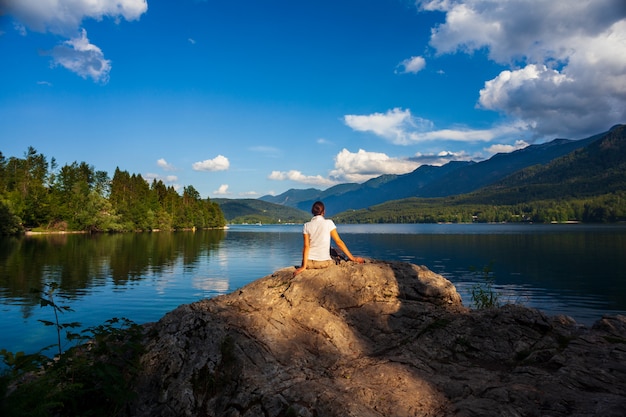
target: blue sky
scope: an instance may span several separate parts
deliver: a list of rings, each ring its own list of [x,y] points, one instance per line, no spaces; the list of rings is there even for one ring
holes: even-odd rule
[[[203,197],[254,198],[295,188],[325,188],[344,182],[360,182],[384,174],[403,174],[425,164],[440,165],[453,160],[478,160],[558,137],[580,139],[626,122],[626,3],[622,0],[434,0],[430,1],[374,0],[265,1],[259,0],[0,0],[0,150],[5,157],[22,157],[29,145],[61,165],[84,161],[112,175],[116,167],[179,188],[192,184]]]

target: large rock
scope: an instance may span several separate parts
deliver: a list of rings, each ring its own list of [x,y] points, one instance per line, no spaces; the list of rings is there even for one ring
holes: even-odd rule
[[[127,414],[135,416],[267,416],[357,416],[626,416],[626,317],[604,317],[591,330],[565,317],[550,318],[536,310],[515,306],[476,311],[463,307],[460,296],[449,281],[424,267],[397,262],[368,262],[364,264],[343,263],[325,270],[307,270],[293,279],[293,268],[285,268],[227,295],[179,307],[147,328],[146,352],[141,361],[146,371],[137,385],[138,398]]]

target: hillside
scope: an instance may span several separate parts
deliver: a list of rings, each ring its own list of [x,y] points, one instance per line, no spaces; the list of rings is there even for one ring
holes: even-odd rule
[[[306,211],[316,199],[322,199],[326,204],[328,213],[331,215],[348,210],[356,210],[369,207],[389,201],[413,197],[427,198],[452,196],[469,193],[502,180],[512,174],[525,168],[546,163],[575,151],[586,147],[608,134],[609,131],[580,140],[556,139],[547,143],[530,146],[512,153],[498,154],[487,160],[479,162],[451,162],[442,166],[422,166],[410,173],[402,175],[384,175],[361,184],[341,184],[323,191],[314,189],[300,190],[290,190],[278,196],[264,196],[259,199],[298,208]]]
[[[327,214],[332,215],[339,212],[362,208],[392,200],[414,196],[424,186],[437,179],[465,166],[473,164],[473,162],[452,162],[441,167],[425,165],[408,174],[398,175],[384,175],[369,180],[362,184],[350,183],[333,186],[324,191],[313,189],[299,190],[291,189],[278,196],[262,196],[260,200],[275,202],[308,211],[314,202],[318,200],[324,201],[327,208]]]
[[[228,223],[257,223],[259,222],[268,224],[279,223],[301,223],[310,219],[310,214],[292,207],[268,202],[257,199],[220,199],[218,198],[211,201],[219,205]]]
[[[586,146],[545,164],[538,164],[518,171],[497,182],[467,194],[434,198],[412,198],[390,201],[364,209],[341,213],[335,216],[336,220],[349,223],[404,222],[469,222],[473,221],[488,222],[515,221],[549,222],[553,221],[616,222],[626,220],[626,126],[620,125],[593,140]]]
[[[408,174],[400,175],[385,175],[370,180],[364,183],[358,188],[341,194],[331,193],[322,194],[318,197],[325,202],[329,215],[344,211],[362,208],[392,200],[410,197],[422,194],[421,190],[429,184],[446,177],[466,167],[475,164],[471,162],[452,162],[440,167],[425,165]],[[298,207],[302,208],[311,206],[314,200],[300,202]]]
[[[459,202],[472,203],[514,204],[530,201],[552,199],[582,198],[626,191],[626,125],[618,125],[585,147],[576,150],[564,156],[553,160],[546,164],[529,167],[518,171],[498,182],[462,198]]]
[[[308,201],[308,200],[317,198],[322,192],[321,190],[313,188],[307,189],[291,189],[277,196],[271,195],[266,195],[259,198],[259,200],[281,205],[283,205],[295,208],[303,201]]]

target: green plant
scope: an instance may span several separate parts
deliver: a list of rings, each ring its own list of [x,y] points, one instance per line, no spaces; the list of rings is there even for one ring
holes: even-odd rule
[[[133,395],[132,382],[139,373],[139,356],[143,352],[142,337],[142,327],[125,318],[113,318],[100,325],[88,328],[77,334],[67,330],[81,326],[78,322],[62,323],[59,317],[61,313],[73,311],[70,307],[59,304],[56,299],[62,296],[57,295],[58,283],[46,284],[46,290],[31,290],[39,295],[41,307],[53,307],[54,321],[38,320],[47,326],[55,326],[57,336],[58,354],[53,360],[41,353],[54,345],[43,348],[36,354],[13,353],[3,349],[0,353],[6,368],[0,376],[0,415],[14,417],[27,416],[31,417],[56,415],[71,416],[116,416]],[[78,344],[63,352],[61,333],[64,329],[67,341]]]
[[[471,289],[471,299],[474,305],[477,309],[498,308],[500,304],[500,296],[494,287],[495,278],[493,274],[493,262],[490,262],[490,264],[482,268],[482,271],[477,271],[473,266],[471,269],[476,276],[480,275],[481,281],[473,285]]]
[[[44,291],[36,289],[31,289],[31,292],[39,294],[40,306],[44,307],[48,306],[52,307],[54,314],[55,321],[41,320],[37,320],[47,326],[53,326],[56,328],[57,336],[57,345],[59,355],[63,354],[61,339],[61,333],[63,329],[76,328],[82,325],[78,322],[61,323],[59,320],[59,314],[64,312],[73,311],[69,306],[58,304],[55,300],[55,293],[59,288],[59,284],[55,282],[46,284],[47,289]],[[66,331],[66,337],[69,341],[81,339],[79,334],[73,333]],[[42,349],[44,350],[49,347]],[[59,295],[58,297],[63,297]]]
[[[139,359],[143,349],[142,340],[143,334],[140,326],[125,318],[113,318],[100,325],[83,330],[81,337],[90,340],[87,343],[73,347],[52,361],[40,354],[26,355],[22,353],[13,354],[4,350],[0,352],[8,369],[0,377],[0,416],[15,417],[27,416],[31,417],[61,415],[70,417],[75,416],[118,416],[126,403],[133,398],[132,384],[140,371]]]

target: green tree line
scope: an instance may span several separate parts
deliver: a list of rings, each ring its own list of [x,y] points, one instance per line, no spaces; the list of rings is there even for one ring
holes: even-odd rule
[[[92,166],[84,162],[67,164],[59,168],[54,158],[49,161],[44,155],[29,147],[22,158],[12,157],[7,159],[0,151],[0,234],[14,234],[31,229],[109,232],[197,229],[222,227],[227,223],[218,204],[201,198],[199,193],[192,185],[184,187],[182,195],[172,186],[167,186],[160,180],[153,180],[150,184],[139,175],[116,169],[112,180],[106,171],[98,171]]]
[[[429,199],[412,198],[390,202],[360,210],[344,212],[332,217],[337,221],[345,223],[425,223],[520,222],[548,223],[555,222],[612,223],[626,221],[626,192],[621,191],[593,197],[531,201],[518,204],[488,204],[468,203],[461,197],[456,197]]]

